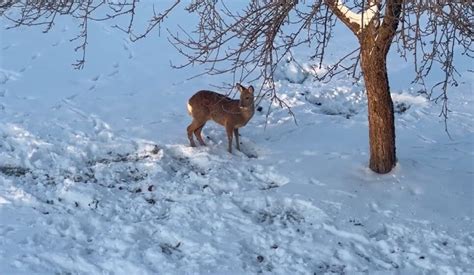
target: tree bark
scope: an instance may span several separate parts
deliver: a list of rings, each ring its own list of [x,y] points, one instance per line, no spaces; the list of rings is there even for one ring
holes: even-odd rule
[[[393,103],[391,97],[387,73],[386,60],[386,55],[384,50],[374,45],[374,41],[369,38],[368,41],[362,41],[361,46],[361,64],[367,93],[368,103],[369,136],[370,150],[370,158],[369,165],[370,169],[377,173],[387,173],[391,171],[396,164],[396,156],[395,135],[394,116]]]

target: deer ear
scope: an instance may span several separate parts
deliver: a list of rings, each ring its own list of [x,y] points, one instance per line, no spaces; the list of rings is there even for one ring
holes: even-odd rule
[[[237,88],[239,92],[241,92],[245,89],[244,88],[240,83],[238,83],[236,84],[236,88]]]
[[[254,87],[253,86],[249,86],[248,91],[253,94],[254,92]]]

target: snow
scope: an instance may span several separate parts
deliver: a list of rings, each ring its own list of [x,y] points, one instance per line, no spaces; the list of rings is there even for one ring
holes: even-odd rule
[[[344,5],[341,0],[337,0],[335,8],[339,10],[349,21],[350,24],[354,23],[358,25],[359,27],[359,32],[369,24],[378,14],[378,5],[375,3],[373,4],[361,13],[356,13],[352,11]]]
[[[93,24],[86,67],[81,71],[73,70],[69,64],[75,61],[73,47],[68,41],[74,28],[71,22],[61,19],[51,33],[43,34],[37,29],[2,30],[0,52],[0,274],[44,274],[59,273],[82,274],[234,274],[268,273],[283,274],[369,273],[374,274],[474,274],[473,188],[474,166],[474,117],[471,73],[463,73],[463,82],[451,91],[449,128],[452,139],[444,132],[444,123],[439,116],[440,108],[404,80],[407,70],[397,65],[391,68],[391,85],[396,114],[398,165],[387,175],[376,175],[367,168],[368,156],[367,106],[363,84],[343,75],[328,83],[317,82],[308,62],[302,57],[282,63],[278,73],[277,89],[296,115],[297,125],[287,110],[275,108],[266,116],[268,102],[261,102],[262,110],[241,130],[242,152],[227,153],[225,129],[210,122],[203,130],[208,146],[189,148],[185,130],[190,121],[186,108],[186,101],[194,92],[228,80],[230,76],[204,77],[187,80],[200,69],[171,70],[168,62],[183,60],[163,37],[152,36],[135,44],[128,42],[122,34],[103,24]],[[168,28],[183,18],[178,12],[167,20]]]

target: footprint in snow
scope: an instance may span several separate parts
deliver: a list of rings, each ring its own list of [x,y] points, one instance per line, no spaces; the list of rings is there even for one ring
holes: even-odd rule
[[[235,139],[233,142],[233,154],[242,154],[248,157],[249,158],[253,158],[257,159],[259,156],[256,148],[257,148],[255,144],[246,139],[244,140],[243,141],[241,136],[240,141],[240,153],[235,147]],[[206,139],[212,142],[212,144],[217,144],[224,143],[219,141],[213,134],[207,135],[205,137]],[[226,138],[226,143],[224,144],[227,144],[227,140]]]
[[[111,77],[119,73],[119,67],[120,67],[119,63],[114,63],[112,67],[113,67],[113,68],[112,72],[108,73],[107,76],[110,77]]]
[[[6,46],[2,47],[2,50],[6,50],[10,49],[13,45],[14,44],[10,44],[8,45],[4,45]]]
[[[11,226],[7,226],[3,227],[0,227],[0,235],[2,236],[6,236],[10,233],[14,232],[15,230],[15,228]]]
[[[321,186],[325,186],[327,185],[314,178],[310,178],[309,181],[309,183],[314,185]]]
[[[128,58],[131,59],[134,57],[133,51],[132,51],[127,43],[124,43],[123,45],[123,49],[129,54]]]
[[[93,83],[92,86],[90,86],[88,90],[91,91],[95,90],[97,87],[97,82],[98,84],[101,77],[101,75],[99,74],[95,76],[90,79],[91,82]]]
[[[111,77],[117,75],[119,72],[119,70],[115,70],[113,71],[106,76]]]
[[[10,80],[10,77],[7,73],[3,72],[0,71],[1,75],[0,73],[0,85],[4,85],[5,84]]]
[[[377,203],[373,202],[369,204],[370,209],[374,212],[379,213],[387,217],[389,217],[393,215],[393,212],[390,210],[385,210],[381,209],[379,205]]]
[[[70,101],[75,99],[79,94],[75,93],[77,94],[74,94],[70,96],[66,97],[66,99]]]
[[[243,144],[241,141],[240,145],[241,153],[242,153],[249,158],[253,158],[257,159],[259,156],[256,148],[253,144],[248,141],[244,141]]]
[[[331,189],[330,188],[329,193],[337,195],[346,196],[351,198],[355,198],[358,196],[354,194],[346,191],[334,189]]]
[[[318,274],[345,274],[345,271],[344,271],[346,267],[345,265],[337,264],[329,264],[325,262],[321,262],[323,263],[318,264],[314,273],[315,275]]]

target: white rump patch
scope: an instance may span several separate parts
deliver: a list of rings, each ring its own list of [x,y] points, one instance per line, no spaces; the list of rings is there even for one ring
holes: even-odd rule
[[[187,109],[189,114],[192,115],[192,107],[189,103],[188,101],[187,105]]]

